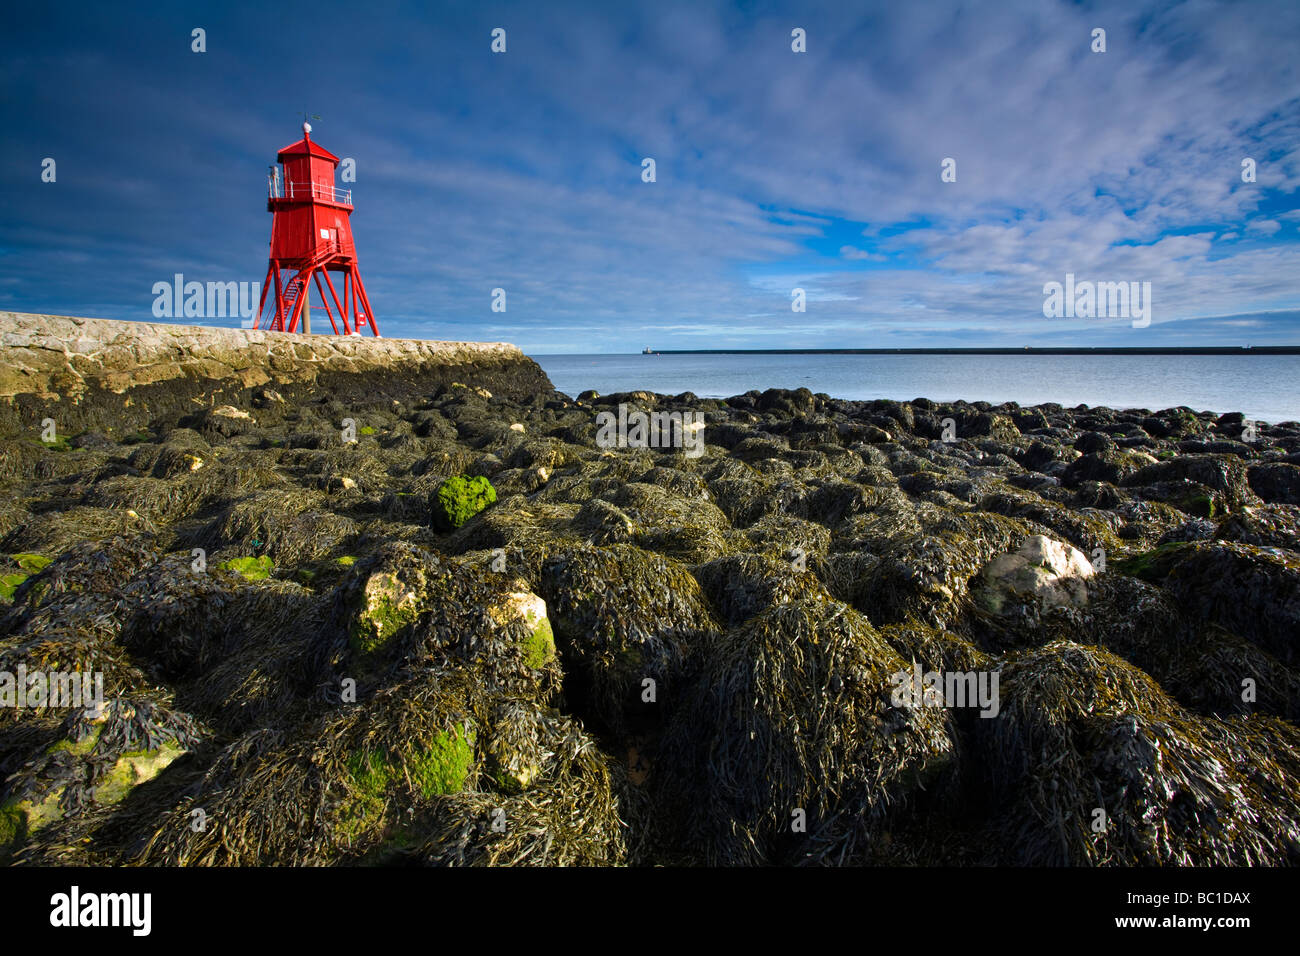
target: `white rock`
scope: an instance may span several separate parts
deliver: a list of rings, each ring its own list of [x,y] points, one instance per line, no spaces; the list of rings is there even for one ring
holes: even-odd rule
[[[499,625],[505,625],[514,620],[522,619],[532,635],[524,649],[530,667],[540,668],[548,661],[554,659],[556,652],[552,626],[547,615],[547,608],[544,599],[528,591],[516,591],[508,594],[502,604],[488,609],[490,614]]]
[[[241,410],[229,405],[214,407],[211,414],[228,418],[250,420],[252,416],[247,412]]]
[[[1009,597],[1028,596],[1038,600],[1045,606],[1082,606],[1088,602],[1088,581],[1096,572],[1083,553],[1069,545],[1040,535],[1028,538],[1017,552],[998,556],[986,566],[982,573],[985,586],[982,590],[982,597],[986,607],[999,613]]]

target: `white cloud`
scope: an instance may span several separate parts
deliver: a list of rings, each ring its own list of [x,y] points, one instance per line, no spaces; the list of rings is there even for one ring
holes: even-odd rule
[[[1245,228],[1248,233],[1270,236],[1281,230],[1281,224],[1277,221],[1273,219],[1251,221]]]
[[[850,246],[845,245],[840,248],[839,253],[840,257],[846,259],[856,261],[860,261],[883,262],[888,261],[888,257],[881,255],[872,253]]]

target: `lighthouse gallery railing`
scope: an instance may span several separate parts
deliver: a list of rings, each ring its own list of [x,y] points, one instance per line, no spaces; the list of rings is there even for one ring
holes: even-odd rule
[[[269,198],[290,199],[320,199],[342,204],[351,205],[351,191],[340,189],[331,185],[324,185],[312,182],[304,183],[283,183],[275,179],[268,179]]]

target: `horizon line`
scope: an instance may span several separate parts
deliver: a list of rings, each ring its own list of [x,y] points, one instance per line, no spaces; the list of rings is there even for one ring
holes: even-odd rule
[[[572,354],[677,354],[837,354],[841,355],[864,354],[973,354],[977,355],[1070,354],[1074,355],[1099,354],[1151,355],[1156,354],[1215,355],[1239,354],[1300,355],[1300,345],[1242,346],[1152,346],[1134,347],[1106,346],[970,347],[820,348],[794,349],[783,348],[769,349],[654,349],[637,353],[567,353]]]

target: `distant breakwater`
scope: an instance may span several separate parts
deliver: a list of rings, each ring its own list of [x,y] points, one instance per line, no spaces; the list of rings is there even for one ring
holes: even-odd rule
[[[654,349],[650,354],[698,355],[709,354],[816,355],[1120,355],[1300,355],[1300,345],[1285,346],[1231,347],[1212,346],[1198,347],[1100,347],[1091,348],[1075,347],[903,348],[749,349],[692,349],[688,350]]]

